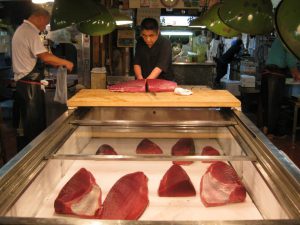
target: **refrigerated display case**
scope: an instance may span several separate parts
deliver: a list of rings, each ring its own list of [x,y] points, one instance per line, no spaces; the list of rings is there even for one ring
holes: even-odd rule
[[[188,100],[187,96],[176,96],[171,93],[144,93],[137,97],[136,93],[110,93],[106,90],[86,90],[77,94],[68,101],[69,110],[65,113],[0,170],[0,224],[164,224],[300,224],[300,171],[284,153],[275,147],[239,109],[240,103],[235,97],[224,91],[193,90],[194,101]],[[54,201],[62,187],[80,168],[85,168],[93,174],[102,191],[103,200],[113,184],[121,177],[129,173],[141,171],[148,177],[149,204],[138,221],[114,220],[86,219],[58,214],[54,210]],[[205,207],[200,200],[200,180],[211,163],[203,163],[207,161],[224,161],[234,168],[246,189],[247,194],[244,202],[212,207]],[[184,161],[194,161],[191,165],[182,166],[189,176],[196,190],[196,197],[179,197],[162,198],[157,195],[160,180],[175,160]],[[187,156],[173,156],[170,151],[179,138],[193,138],[195,145],[195,155]],[[144,137],[153,140],[163,151],[162,155],[136,155],[136,147]],[[103,144],[110,144],[119,155],[96,155],[96,150]],[[211,146],[219,150],[220,156],[200,156],[204,146]],[[213,97],[214,101],[202,101],[201,96],[206,94]]]

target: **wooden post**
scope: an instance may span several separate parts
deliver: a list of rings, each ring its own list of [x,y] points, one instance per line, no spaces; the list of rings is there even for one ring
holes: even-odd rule
[[[92,55],[92,67],[99,67],[100,65],[100,51],[99,53],[100,45],[100,41],[98,36],[94,37],[92,37],[92,53],[91,51]]]

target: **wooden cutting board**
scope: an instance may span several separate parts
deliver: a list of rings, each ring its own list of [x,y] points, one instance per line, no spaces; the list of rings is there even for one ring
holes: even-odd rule
[[[240,101],[234,96],[226,90],[195,89],[192,88],[193,94],[188,96],[184,96],[178,95],[172,92],[150,93],[132,93],[112,92],[106,89],[85,89],[81,90],[71,98],[68,100],[67,105],[69,107],[96,106],[107,107],[114,107],[118,106],[127,107],[240,107],[241,105]]]

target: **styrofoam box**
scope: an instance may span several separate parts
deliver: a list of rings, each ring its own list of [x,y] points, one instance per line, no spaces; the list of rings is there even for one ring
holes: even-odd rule
[[[240,75],[241,86],[244,87],[255,87],[255,76],[248,75],[242,74],[244,75]]]
[[[239,87],[241,83],[240,81],[236,80],[227,80],[223,79],[225,80],[221,80],[222,86],[227,90],[233,94],[234,96],[238,96],[242,95],[240,93]]]

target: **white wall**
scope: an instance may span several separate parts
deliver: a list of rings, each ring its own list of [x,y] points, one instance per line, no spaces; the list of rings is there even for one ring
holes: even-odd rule
[[[271,0],[274,8],[276,7],[281,0]]]

